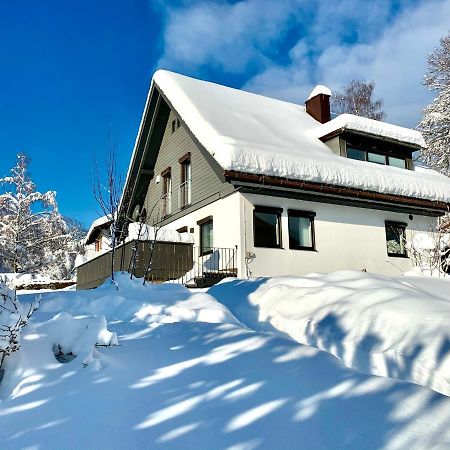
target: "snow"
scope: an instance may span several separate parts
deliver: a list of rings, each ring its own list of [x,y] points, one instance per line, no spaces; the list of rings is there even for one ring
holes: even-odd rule
[[[98,218],[92,222],[85,239],[84,244],[85,245],[87,245],[91,236],[95,229],[99,227],[106,226],[111,220],[111,218],[107,215],[105,215]]]
[[[319,138],[339,130],[348,130],[375,136],[383,137],[392,140],[420,147],[425,147],[425,143],[421,133],[417,131],[376,120],[345,113],[338,116],[330,121],[320,125],[312,131],[313,135]]]
[[[397,279],[356,271],[347,270],[326,274],[313,274],[303,277],[282,277],[220,283],[209,290],[210,294],[226,305],[239,320],[252,329],[262,331],[275,330],[277,334],[288,335],[297,342],[317,347],[338,357],[348,366],[371,374],[413,382],[450,396],[450,331],[448,325],[450,321],[450,281],[444,280],[444,287],[436,284],[433,290],[421,288],[417,278],[402,277]],[[433,291],[439,290],[440,286],[440,295],[436,295]]]
[[[126,239],[126,243],[133,240],[156,240],[160,242],[185,243],[192,244],[194,243],[194,238],[192,234],[186,232],[184,233],[180,233],[167,227],[162,227],[158,228],[149,225],[136,222],[131,222],[128,227],[128,235]]]
[[[427,251],[434,250],[437,246],[436,238],[430,233],[419,232],[414,234],[412,238],[412,247],[417,251],[421,253]]]
[[[432,390],[406,382],[365,374],[346,367],[336,358],[311,346],[301,345],[274,327],[269,317],[266,325],[248,318],[257,314],[256,307],[248,303],[248,294],[272,282],[273,290],[267,292],[277,304],[282,294],[288,302],[295,290],[316,289],[326,276],[263,280],[225,282],[207,292],[195,293],[175,284],[143,285],[141,280],[130,280],[129,275],[117,274],[119,289],[108,282],[94,290],[45,293],[42,305],[23,332],[22,347],[11,362],[0,389],[0,432],[3,449],[132,449],[141,448],[234,450],[267,449],[294,449],[399,450],[447,449],[450,444],[450,398]],[[412,293],[421,291],[434,312],[436,297],[425,295],[436,288],[442,296],[441,302],[450,306],[447,288],[434,281],[409,278],[402,283]],[[363,303],[367,294],[364,280],[353,273],[328,274],[328,286],[343,291],[351,285]],[[78,355],[67,363],[60,363],[54,355],[55,344]],[[321,298],[308,296],[295,305],[298,317],[303,305],[308,308]],[[401,284],[398,279],[374,279],[384,294],[389,285]],[[238,321],[230,311],[213,297],[213,293],[220,294],[247,326]],[[33,296],[20,295],[23,304]],[[329,342],[335,328],[330,322]],[[409,332],[403,321],[397,327]],[[411,310],[417,306],[412,295]],[[336,314],[346,309],[337,305]]]
[[[317,130],[322,130],[322,125],[311,117],[302,106],[199,80],[159,69],[154,75],[153,80],[183,119],[193,134],[224,170],[270,175],[403,196],[440,201],[450,201],[450,179],[428,173],[419,173],[390,166],[381,166],[369,162],[352,160],[334,154],[317,136]],[[387,137],[404,140],[415,145],[423,145],[420,135],[415,131],[379,122],[374,123],[351,116],[352,120],[347,117],[345,123]]]
[[[308,97],[308,101],[309,100],[314,97],[321,94],[327,95],[331,97],[333,95],[332,94],[331,90],[327,87],[323,85],[317,85],[311,92]]]

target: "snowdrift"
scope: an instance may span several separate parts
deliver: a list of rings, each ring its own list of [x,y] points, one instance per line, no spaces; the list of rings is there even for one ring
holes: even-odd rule
[[[419,278],[390,278],[357,271],[340,271],[326,275],[314,274],[302,277],[263,278],[249,281],[231,280],[212,287],[208,292],[229,308],[238,319],[252,329],[259,331],[273,331],[281,335],[286,335],[298,342],[319,348],[338,357],[348,366],[371,374],[411,381],[450,396],[450,281],[444,280],[426,281]]]
[[[16,385],[0,385],[0,432],[2,449],[35,448],[50,450],[86,448],[120,450],[142,448],[230,450],[277,449],[399,450],[448,449],[450,445],[450,398],[411,383],[365,374],[345,367],[339,359],[315,348],[299,344],[279,331],[277,335],[250,330],[240,323],[227,308],[207,293],[193,293],[181,286],[170,284],[143,286],[141,281],[117,274],[118,287],[108,282],[92,291],[63,291],[43,294],[42,306],[24,332],[14,371]],[[327,283],[322,275],[298,279],[243,281],[223,283],[212,290],[223,296],[240,318],[265,331],[274,329],[270,322],[257,322],[258,307],[248,303],[248,297],[272,282],[273,293],[266,290],[268,297],[279,290],[288,301],[294,289],[313,289],[346,281],[342,274],[330,274]],[[403,285],[413,293],[433,289],[424,280],[411,279]],[[355,291],[366,286],[367,280],[347,273]],[[21,301],[25,303],[33,296],[21,295]],[[54,352],[61,349],[60,359]]]

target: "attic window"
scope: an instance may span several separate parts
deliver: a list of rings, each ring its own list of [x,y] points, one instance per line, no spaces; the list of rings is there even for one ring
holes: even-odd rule
[[[179,128],[181,124],[180,125],[180,121],[177,117],[176,119],[173,119],[171,125],[172,129],[172,133],[173,133]]]
[[[347,158],[357,160],[366,161],[377,164],[384,165],[388,165],[401,168],[406,168],[406,158],[399,156],[392,156],[381,153],[374,152],[370,152],[366,150],[349,146],[347,148]]]

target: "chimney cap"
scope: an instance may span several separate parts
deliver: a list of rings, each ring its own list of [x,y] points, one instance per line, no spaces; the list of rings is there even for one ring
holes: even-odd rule
[[[331,97],[332,94],[330,89],[327,87],[323,85],[317,85],[311,92],[308,97],[308,101],[309,100],[321,94]]]

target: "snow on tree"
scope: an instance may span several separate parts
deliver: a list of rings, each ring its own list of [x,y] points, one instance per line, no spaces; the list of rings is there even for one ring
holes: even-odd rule
[[[31,180],[28,170],[29,164],[29,158],[24,154],[18,154],[16,164],[11,170],[11,176],[0,178],[0,185],[4,189],[0,196],[0,264],[4,270],[16,273],[38,273],[56,278],[66,277],[68,268],[67,245],[69,238],[66,225],[63,218],[58,211],[55,191],[50,191],[43,193],[36,191],[36,186]]]
[[[419,123],[419,128],[422,133],[426,143],[426,148],[423,149],[421,156],[422,160],[432,168],[448,176],[450,175],[450,34],[440,39],[440,47],[433,50],[428,57],[428,71],[424,79],[424,84],[429,86],[430,90],[435,90],[438,94],[432,103],[424,109],[422,121]]]
[[[428,86],[433,90],[440,90],[450,86],[450,34],[440,39],[440,47],[434,49],[428,56],[428,71],[424,78],[424,84]]]
[[[339,114],[348,113],[372,119],[379,120],[385,119],[386,115],[382,110],[383,102],[381,99],[375,100],[372,97],[375,86],[375,82],[367,82],[364,80],[352,80],[348,85],[344,87],[342,92],[334,92],[331,98],[333,112]]]
[[[437,96],[430,105],[425,108],[423,112],[423,117],[418,127],[422,134],[426,143],[426,147],[422,149],[421,156],[421,160],[433,169],[447,176],[450,176],[450,34],[440,39],[440,47],[435,48],[428,56],[428,70],[424,78],[424,85],[428,86],[430,90],[437,92]],[[440,232],[444,233],[443,240],[445,240],[442,259],[445,272],[450,272],[449,232],[450,228],[450,215],[448,214],[438,220],[438,227]]]
[[[3,375],[4,367],[8,357],[20,349],[20,337],[21,331],[27,324],[31,316],[38,308],[41,298],[39,295],[26,309],[18,300],[15,291],[11,289],[7,286],[6,281],[0,278],[0,382]]]
[[[421,159],[432,168],[445,175],[450,177],[450,85],[442,89],[434,101],[424,109],[423,117],[419,126],[427,146],[421,151]]]

